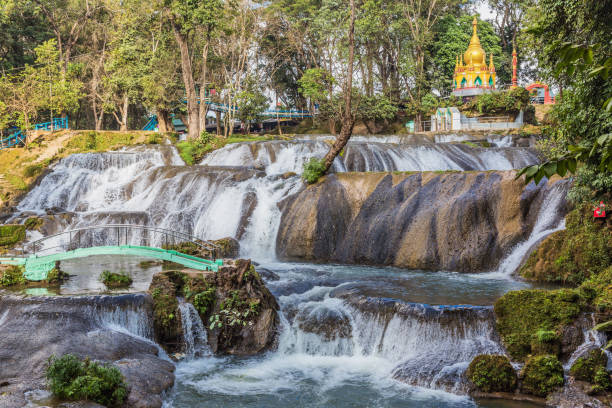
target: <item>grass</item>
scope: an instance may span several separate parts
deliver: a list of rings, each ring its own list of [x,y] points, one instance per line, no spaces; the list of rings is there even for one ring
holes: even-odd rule
[[[26,235],[26,227],[23,225],[14,225],[0,225],[0,247],[11,247],[24,240]]]
[[[127,388],[123,376],[117,367],[92,362],[88,359],[82,360],[70,353],[58,358],[51,356],[46,371],[46,377],[50,391],[60,399],[77,401],[82,400],[92,401],[107,407],[118,407],[122,405],[128,394]]]
[[[106,270],[101,273],[100,277],[100,281],[101,281],[109,288],[116,288],[129,287],[133,282],[132,278],[122,271],[121,273],[113,273],[107,270]]]

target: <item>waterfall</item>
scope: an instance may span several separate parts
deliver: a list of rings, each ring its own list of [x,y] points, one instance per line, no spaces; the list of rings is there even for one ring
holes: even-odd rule
[[[489,273],[482,274],[483,277],[491,278],[496,277],[509,278],[519,268],[526,257],[536,244],[549,235],[557,231],[565,229],[565,222],[563,209],[566,205],[566,199],[568,184],[567,182],[559,182],[554,184],[546,194],[540,205],[539,211],[532,232],[526,240],[516,245],[510,252],[501,262],[497,270]]]
[[[333,166],[334,171],[339,172],[351,171],[356,172],[464,170],[507,170],[521,168],[538,162],[537,156],[529,149],[509,147],[478,148],[463,144],[441,143],[402,144],[396,143],[370,142],[350,140],[342,156],[337,158]],[[272,141],[232,144],[211,153],[202,161],[202,165],[251,166],[264,169],[269,174],[280,174],[290,172],[301,173],[304,163],[312,157],[323,157],[330,146],[325,140],[312,139],[296,141]]]
[[[185,344],[185,354],[187,359],[192,359],[198,357],[213,355],[208,345],[207,333],[198,312],[192,304],[184,301],[185,300],[179,297],[179,308],[181,319]]]
[[[284,314],[282,320],[283,329],[280,337],[277,358],[295,359],[304,356],[335,358],[384,362],[383,366],[387,366],[387,375],[404,382],[414,385],[462,393],[466,392],[467,386],[462,375],[472,359],[479,354],[504,353],[496,335],[494,314],[491,307],[457,306],[433,306],[351,295],[344,299],[334,297],[329,288],[316,287],[300,295],[281,296],[279,300]]]

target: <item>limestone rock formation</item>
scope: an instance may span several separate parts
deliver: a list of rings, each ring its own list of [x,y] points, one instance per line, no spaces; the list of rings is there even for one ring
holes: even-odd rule
[[[522,181],[514,179],[515,172],[492,172],[400,173],[345,173],[329,175],[322,181],[305,189],[281,202],[282,218],[277,238],[277,255],[283,259],[297,260],[334,261],[344,263],[391,265],[413,269],[472,272],[489,270],[496,267],[502,257],[518,242],[527,238],[537,219],[540,208],[546,205],[555,186],[552,182],[524,187]],[[564,203],[559,214],[554,214],[552,218],[561,219],[565,214]]]

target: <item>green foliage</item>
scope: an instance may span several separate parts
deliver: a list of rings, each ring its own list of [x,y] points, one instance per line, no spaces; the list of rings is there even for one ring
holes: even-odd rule
[[[195,295],[193,297],[192,303],[200,315],[204,315],[210,310],[211,310],[214,305],[216,297],[216,287],[211,287],[206,290]]]
[[[511,392],[517,387],[517,375],[507,357],[502,355],[479,355],[474,358],[468,367],[467,374],[469,380],[476,386],[479,391],[486,392]]]
[[[263,93],[260,86],[256,82],[254,78],[250,77],[245,81],[243,90],[237,95],[236,102],[240,108],[237,114],[239,119],[246,124],[248,134],[251,123],[261,120],[263,112],[268,108],[269,102],[268,98]]]
[[[585,307],[584,301],[577,290],[562,289],[553,291],[539,290],[523,290],[509,292],[496,301],[494,308],[496,316],[497,329],[512,359],[522,360],[528,355],[532,353],[532,339],[540,330],[560,332],[563,326],[571,323]]]
[[[248,302],[242,299],[239,290],[235,290],[230,293],[230,296],[221,302],[219,313],[216,313],[210,316],[209,321],[211,330],[225,326],[231,327],[238,326],[253,326],[253,318],[257,316],[259,312],[259,301]]]
[[[398,107],[391,102],[389,98],[383,95],[375,95],[373,96],[362,96],[359,100],[356,118],[365,121],[369,121],[390,120],[394,119],[398,111]]]
[[[299,91],[304,97],[309,99],[313,102],[319,104],[326,100],[329,96],[329,90],[333,88],[335,80],[327,70],[320,68],[311,68],[306,70],[302,76],[298,81]]]
[[[563,385],[564,381],[563,372],[563,368],[556,356],[550,355],[541,355],[529,358],[526,362],[521,374],[523,379],[522,384],[522,390],[524,393],[531,394],[542,397],[545,397],[557,388]]]
[[[324,175],[325,171],[325,165],[323,160],[312,157],[309,161],[305,163],[303,171],[302,176],[306,183],[311,184],[315,183]]]
[[[208,152],[212,151],[215,147],[213,146],[214,138],[212,135],[205,131],[203,131],[198,139],[188,140],[177,143],[176,147],[177,147],[180,156],[187,165],[193,165],[201,160]]]
[[[520,87],[512,89],[498,92],[486,93],[477,96],[467,104],[468,109],[474,109],[483,114],[518,114],[519,111],[527,108],[530,104],[530,99],[529,92],[523,88]]]
[[[520,275],[529,280],[577,285],[581,284],[585,279],[600,273],[612,264],[612,232],[605,225],[594,221],[592,215],[592,205],[582,205],[570,212],[566,218],[566,230],[557,232],[547,237],[529,257],[525,264],[520,268]]]
[[[585,356],[578,358],[570,368],[570,374],[578,380],[586,381],[591,383],[595,383],[595,376],[598,370],[602,368],[605,370],[608,358],[602,350],[595,349],[592,350]]]
[[[610,379],[610,374],[604,366],[600,366],[596,371],[593,377],[593,381],[592,381],[595,386],[597,391],[602,390],[600,391],[612,390],[612,382]]]
[[[124,272],[118,273],[113,273],[107,270],[104,270],[99,277],[100,281],[104,283],[108,288],[112,288],[129,287],[133,282],[132,278]]]
[[[0,287],[6,287],[16,285],[25,284],[26,280],[24,276],[24,266],[8,266],[0,270]]]
[[[0,247],[11,247],[20,242],[24,240],[26,235],[26,227],[23,225],[0,225]]]
[[[77,357],[71,354],[67,354],[59,358],[52,355],[49,359],[49,364],[46,371],[46,376],[50,390],[55,396],[65,400],[86,400],[95,402],[108,407],[118,407],[122,405],[128,394],[126,385],[119,369],[110,365],[103,365],[87,360],[82,361]]]
[[[48,272],[46,282],[52,284],[59,283],[68,278],[69,276],[68,274],[62,271],[59,267],[55,267],[55,268]]]

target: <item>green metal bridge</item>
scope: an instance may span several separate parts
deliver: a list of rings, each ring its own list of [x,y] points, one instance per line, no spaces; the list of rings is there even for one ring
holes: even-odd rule
[[[72,259],[100,255],[129,255],[156,259],[173,262],[196,270],[216,272],[223,263],[222,259],[215,259],[218,246],[211,242],[198,239],[189,235],[166,229],[136,225],[120,225],[115,224],[75,229],[52,235],[24,245],[21,250],[21,256],[0,257],[0,264],[19,265],[25,267],[25,278],[32,281],[46,280],[48,273],[56,266],[56,262]],[[166,248],[176,243],[189,243],[209,254],[212,260],[197,257]]]

